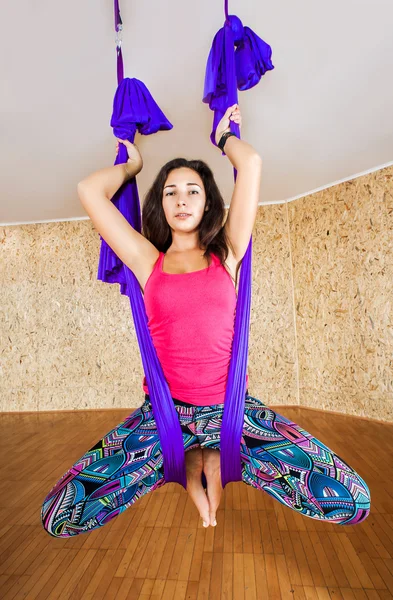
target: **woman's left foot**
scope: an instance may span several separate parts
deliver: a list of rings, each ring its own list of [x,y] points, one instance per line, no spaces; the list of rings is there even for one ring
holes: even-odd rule
[[[194,478],[192,479],[188,479],[187,484],[187,491],[191,497],[199,512],[201,518],[204,523],[208,524],[203,526],[210,526],[209,509],[209,504],[207,496],[201,483],[199,478]]]
[[[217,522],[215,516],[214,516],[210,514],[210,523],[212,526],[216,526],[217,524]]]

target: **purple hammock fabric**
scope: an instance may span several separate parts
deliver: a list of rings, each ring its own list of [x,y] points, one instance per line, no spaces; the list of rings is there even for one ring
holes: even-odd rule
[[[234,15],[228,16],[226,4],[226,20],[224,25],[215,35],[207,63],[203,99],[214,112],[213,126],[210,138],[214,145],[216,129],[228,107],[238,103],[237,89],[244,90],[249,89],[257,84],[265,72],[274,68],[271,62],[271,48],[248,27],[244,27],[240,19]],[[252,237],[241,264],[233,343],[226,388],[224,409],[220,440],[220,459],[222,488],[231,481],[242,481],[241,470],[240,447],[244,419],[245,383],[247,369],[251,298],[252,265],[251,261],[252,249]],[[230,122],[230,130],[240,138],[240,130],[237,124]],[[236,182],[236,168],[233,175]]]
[[[101,236],[101,244],[97,279],[110,283],[120,283],[120,293],[129,296],[132,312],[154,416],[156,421],[163,453],[165,480],[187,487],[183,438],[177,413],[147,325],[148,320],[141,290],[135,275],[117,256]],[[229,16],[221,30],[216,34],[207,63],[203,101],[207,103],[214,112],[213,130],[210,139],[215,145],[215,133],[218,123],[229,106],[237,103],[237,89],[249,89],[255,85],[266,71],[274,68],[270,60],[271,48],[248,28],[244,27],[236,16]],[[249,244],[241,266],[232,350],[227,382],[220,444],[221,454],[221,478],[223,489],[229,481],[241,481],[240,445],[243,425],[251,299],[251,261],[252,239]],[[118,87],[115,95],[111,123],[115,136],[134,142],[136,131],[145,136],[161,130],[170,130],[172,126],[154,100],[145,85],[137,79],[123,78],[123,60],[119,46],[117,56]],[[134,178],[122,186],[111,200],[135,230],[141,233],[141,212],[136,179]],[[121,143],[115,164],[127,162],[127,150]],[[121,22],[117,0],[115,0],[115,29]],[[239,126],[231,122],[231,130],[240,138]]]

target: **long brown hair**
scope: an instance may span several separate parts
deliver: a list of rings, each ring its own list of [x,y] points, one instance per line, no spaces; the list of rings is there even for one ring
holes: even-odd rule
[[[171,229],[166,219],[162,203],[163,189],[169,173],[175,169],[185,167],[196,171],[202,179],[206,196],[206,205],[210,208],[204,214],[198,229],[198,240],[201,249],[205,249],[204,254],[210,267],[212,252],[219,258],[221,263],[228,272],[225,263],[229,253],[229,248],[234,252],[232,245],[224,230],[225,204],[210,168],[204,161],[198,159],[190,160],[183,158],[175,158],[163,165],[150,188],[145,196],[142,211],[142,234],[160,251],[165,253],[172,243],[172,234]],[[238,271],[241,265],[242,259],[237,266],[235,276],[235,286],[237,286]]]

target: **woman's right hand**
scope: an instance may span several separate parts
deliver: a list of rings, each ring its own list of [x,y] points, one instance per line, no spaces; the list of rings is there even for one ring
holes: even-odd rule
[[[119,151],[119,142],[125,145],[127,150],[128,156],[128,162],[139,163],[142,167],[143,163],[143,159],[136,145],[132,143],[127,139],[123,140],[119,138],[115,138],[117,139],[116,148],[116,155]]]

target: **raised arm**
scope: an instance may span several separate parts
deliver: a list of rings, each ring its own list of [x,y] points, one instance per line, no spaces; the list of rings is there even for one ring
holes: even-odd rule
[[[80,200],[85,210],[99,233],[123,263],[127,265],[138,278],[141,262],[153,263],[157,258],[158,252],[154,245],[132,227],[111,200],[116,192],[128,179],[136,176],[142,168],[143,162],[141,157],[135,146],[127,141],[127,148],[131,157],[128,162],[101,169],[93,173],[78,183],[77,189]]]
[[[237,171],[237,177],[224,229],[233,247],[236,260],[240,261],[246,252],[255,223],[260,190],[262,166],[262,158],[251,145],[235,136],[231,136],[226,141],[224,150],[230,161]],[[229,129],[229,119],[241,124],[241,117],[238,105],[230,107],[217,128],[217,141],[225,130],[226,118],[228,121],[228,131]]]

